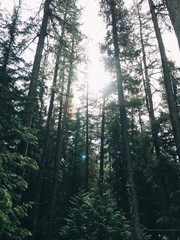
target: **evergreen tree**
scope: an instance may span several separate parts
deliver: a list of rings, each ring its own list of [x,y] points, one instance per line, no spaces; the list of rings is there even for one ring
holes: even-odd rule
[[[138,209],[137,198],[137,194],[135,188],[134,178],[133,174],[132,157],[131,157],[129,141],[128,137],[127,114],[125,103],[124,91],[123,86],[123,78],[120,62],[120,50],[119,46],[123,46],[127,44],[128,34],[130,30],[129,25],[126,24],[125,19],[125,14],[127,14],[126,10],[123,11],[123,2],[119,3],[113,0],[111,1],[102,1],[101,4],[108,25],[111,25],[111,31],[113,51],[117,83],[118,95],[118,99],[120,111],[121,134],[122,138],[123,152],[123,157],[127,167],[127,180],[130,187],[129,202],[130,200],[130,211],[132,223],[132,238],[138,240],[142,239],[141,232],[140,222]],[[109,19],[109,15],[110,17],[112,19]],[[120,36],[117,34],[120,33]]]
[[[22,199],[22,193],[28,188],[28,182],[24,175],[24,171],[26,170],[34,172],[37,167],[36,162],[31,158],[22,156],[18,151],[18,146],[21,141],[29,141],[32,145],[36,144],[37,140],[34,136],[33,131],[30,131],[22,125],[23,110],[25,99],[25,95],[23,87],[20,86],[27,82],[27,72],[22,69],[28,66],[20,54],[23,52],[23,44],[21,28],[22,28],[21,13],[21,0],[18,5],[14,7],[11,19],[2,20],[2,33],[5,39],[1,39],[0,45],[1,59],[0,67],[1,71],[0,78],[1,82],[0,87],[0,109],[1,113],[0,120],[0,127],[1,131],[0,138],[0,166],[1,170],[0,179],[1,188],[0,192],[1,212],[1,230],[0,235],[1,239],[24,239],[31,234],[26,228],[21,225],[22,220],[28,215],[28,208],[30,208],[32,204],[29,199],[26,200]]]
[[[27,103],[25,108],[26,116],[24,121],[26,126],[31,127],[32,123],[33,113],[35,102],[34,103],[37,94],[36,89],[37,89],[39,72],[41,63],[43,50],[44,48],[44,44],[47,33],[48,22],[50,13],[50,4],[52,0],[46,0],[44,4],[44,9],[42,23],[41,23],[39,35],[38,42],[34,59],[33,65],[30,82],[29,88],[28,97],[30,101]],[[23,149],[24,153],[27,154],[28,146],[28,145],[25,146],[25,149]]]
[[[157,18],[157,16],[155,12],[155,6],[153,2],[154,1],[148,0],[149,4],[155,31],[157,39],[161,57],[163,71],[164,77],[164,83],[166,91],[167,99],[170,115],[172,125],[173,133],[177,150],[177,154],[180,158],[180,145],[179,147],[180,141],[180,124],[178,112],[177,107],[175,102],[175,98],[173,93],[171,81],[170,74],[167,57],[166,54],[165,49],[162,38],[158,23]]]
[[[121,212],[117,210],[116,204],[114,200],[111,196],[109,191],[105,191],[103,185],[94,187],[89,193],[84,194],[81,192],[73,197],[70,202],[71,206],[69,209],[69,215],[65,218],[64,225],[60,231],[60,235],[62,239],[92,239],[96,240],[105,239],[109,240],[112,239],[130,239],[130,227],[127,221]]]

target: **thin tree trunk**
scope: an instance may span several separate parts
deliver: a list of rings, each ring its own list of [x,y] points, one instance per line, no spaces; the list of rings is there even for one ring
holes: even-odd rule
[[[35,202],[34,207],[33,222],[33,226],[32,239],[34,239],[36,231],[37,225],[37,220],[39,211],[40,199],[42,190],[43,178],[44,169],[47,155],[48,146],[49,138],[51,123],[52,116],[54,104],[55,94],[55,90],[54,88],[56,87],[58,71],[59,67],[60,53],[61,52],[59,47],[58,52],[55,67],[54,75],[53,79],[52,90],[49,107],[48,111],[48,115],[46,123],[46,127],[44,137],[43,147],[40,161],[39,166],[38,178],[37,183],[37,193]]]
[[[54,74],[53,78],[52,89],[49,107],[48,112],[47,120],[46,123],[46,127],[44,137],[43,147],[40,161],[39,168],[38,178],[37,185],[37,192],[35,200],[34,209],[33,220],[33,224],[32,239],[34,239],[37,227],[37,222],[39,210],[40,200],[42,190],[43,178],[43,174],[46,160],[48,147],[49,137],[51,125],[52,113],[53,115],[54,102],[56,91],[55,89],[57,84],[58,73],[60,62],[62,46],[62,40],[64,36],[64,32],[65,28],[63,24],[62,28],[61,35],[59,42],[58,51],[56,56],[56,60]],[[67,11],[67,9],[64,18],[65,21],[66,19]]]
[[[88,79],[87,81],[87,85],[86,100],[86,152],[85,167],[85,191],[88,191],[89,189],[89,92]]]
[[[76,131],[74,144],[74,148],[73,165],[72,164],[73,169],[71,179],[71,195],[69,196],[72,196],[78,192],[79,184],[77,187],[75,184],[74,179],[76,179],[77,174],[77,170],[76,166],[78,161],[77,155],[78,157],[78,145],[80,138],[79,139],[80,135],[80,132],[79,134],[80,128],[80,117],[79,110],[76,115]]]
[[[34,59],[32,71],[30,80],[29,91],[28,95],[29,99],[30,99],[28,104],[26,105],[25,110],[26,113],[25,124],[27,127],[31,127],[33,115],[33,112],[36,101],[35,100],[37,92],[37,86],[39,73],[42,56],[43,51],[44,47],[45,38],[47,34],[47,29],[50,11],[50,4],[52,0],[46,0],[44,6],[44,12],[41,27],[40,29],[38,42]]]
[[[180,160],[180,121],[176,104],[175,99],[173,92],[171,81],[170,73],[168,65],[168,62],[161,34],[158,24],[157,17],[155,11],[155,7],[152,0],[148,0],[152,17],[152,19],[154,26],[155,31],[158,44],[160,52],[161,60],[163,69],[164,77],[164,82],[166,91],[167,99],[170,115],[173,132],[175,142],[177,150],[177,154]]]
[[[44,8],[44,12],[39,34],[38,42],[34,59],[33,66],[31,74],[30,81],[28,96],[28,100],[25,105],[25,116],[23,120],[24,124],[24,126],[29,127],[31,127],[33,118],[35,105],[37,104],[36,95],[37,95],[37,91],[38,79],[41,61],[42,59],[42,55],[44,47],[45,38],[47,34],[47,29],[49,16],[50,8],[50,4],[52,0],[45,0]],[[27,142],[24,140],[22,141],[21,141],[18,147],[18,150],[22,155],[27,156],[29,146],[29,142]],[[23,175],[25,174],[25,170],[23,170]]]
[[[100,154],[100,178],[103,183],[104,173],[104,142],[105,126],[105,96],[103,96],[102,114],[101,130],[101,139]]]
[[[114,48],[115,52],[115,56],[116,72],[118,88],[118,94],[120,109],[120,115],[121,127],[122,137],[124,158],[126,162],[127,166],[128,183],[130,187],[129,199],[131,208],[130,210],[132,225],[132,239],[135,240],[142,240],[142,235],[140,223],[138,206],[137,195],[135,187],[132,162],[128,137],[128,133],[127,120],[125,104],[124,93],[123,89],[122,76],[120,62],[120,55],[118,43],[118,39],[116,21],[115,8],[114,4],[114,0],[110,0],[110,8],[112,20],[113,40]]]
[[[140,26],[140,34],[141,46],[143,57],[144,73],[145,77],[144,82],[146,98],[147,103],[147,107],[149,115],[150,123],[151,127],[152,137],[155,149],[156,158],[159,166],[159,164],[163,164],[163,159],[162,154],[159,143],[158,129],[157,128],[156,119],[154,113],[154,109],[150,84],[150,81],[148,72],[148,68],[146,59],[146,55],[143,37],[143,32],[142,23],[139,10],[139,6],[137,6],[138,10],[138,14]],[[167,186],[165,179],[163,170],[161,168],[160,171],[158,178],[159,176],[160,183],[160,187],[162,191],[162,195],[164,202],[164,208],[165,206],[167,216],[169,220],[169,228],[172,229],[172,216],[170,208],[170,201],[168,193]],[[171,240],[175,240],[173,232],[171,230]]]
[[[69,74],[68,79],[66,95],[66,99],[64,105],[64,111],[62,120],[62,124],[60,124],[61,120],[60,118],[59,120],[57,136],[57,143],[55,156],[54,167],[53,175],[52,194],[51,203],[50,207],[49,224],[48,229],[47,240],[51,240],[53,236],[53,232],[54,220],[56,205],[57,192],[58,182],[58,176],[60,169],[60,165],[62,157],[62,149],[65,132],[66,125],[67,119],[67,111],[69,102],[70,90],[72,79],[73,60],[74,56],[74,40],[72,44],[70,63]]]
[[[175,31],[176,36],[178,41],[179,48],[180,50],[180,1],[178,0],[165,0],[166,2],[167,7],[171,21]]]
[[[160,155],[160,149],[158,141],[158,133],[156,119],[154,113],[154,109],[152,97],[150,81],[148,72],[148,68],[146,58],[145,47],[143,37],[143,32],[142,23],[139,10],[139,6],[137,6],[138,10],[138,15],[140,26],[140,37],[142,53],[144,69],[144,78],[145,76],[144,83],[146,97],[146,101],[147,109],[148,110],[151,127],[152,136],[156,154],[158,159],[159,159]]]

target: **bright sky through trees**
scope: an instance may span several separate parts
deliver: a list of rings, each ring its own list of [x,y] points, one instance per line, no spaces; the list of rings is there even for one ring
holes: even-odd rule
[[[98,1],[94,0],[89,0],[85,1],[83,0],[78,1],[83,8],[82,20],[82,31],[87,37],[87,46],[86,50],[87,58],[89,59],[88,70],[88,78],[89,86],[94,89],[99,90],[103,88],[105,84],[106,84],[110,81],[110,77],[108,73],[108,72],[105,71],[104,63],[101,56],[100,51],[100,43],[102,43],[105,35],[105,26],[102,19],[99,15],[99,10]]]
[[[98,91],[104,87],[110,80],[110,75],[105,69],[103,60],[101,55],[99,46],[103,41],[105,34],[105,26],[102,17],[99,16],[99,1],[95,0],[79,0],[79,5],[83,8],[81,21],[82,23],[81,29],[83,33],[87,36],[86,43],[85,53],[88,59],[87,74],[89,85],[92,90],[96,90]],[[168,50],[167,54],[180,65],[180,60],[178,56],[179,50],[177,45],[177,41],[173,33],[166,33],[165,38],[164,36],[164,41]],[[31,10],[32,8],[35,14],[39,9],[41,1],[39,0],[34,0],[28,1],[24,0],[22,2],[25,7],[26,11],[25,15],[27,18],[28,12],[32,14]],[[19,2],[16,0],[4,0],[0,2],[1,8],[6,7],[10,11],[14,4]],[[133,0],[125,0],[125,4],[129,7]]]
[[[159,4],[161,0],[144,0],[141,9],[131,8],[129,3],[141,0],[24,0],[0,0],[0,70],[0,170],[1,174],[0,203],[1,207],[0,212],[0,239],[11,240],[24,240],[30,237],[34,240],[43,239],[49,240],[58,239],[91,239],[116,240],[121,236],[124,240],[135,239],[141,240],[146,237],[141,237],[141,226],[148,239],[155,240],[168,239],[171,232],[180,240],[180,163],[180,128],[179,121],[180,93],[179,49],[166,9],[159,12]],[[103,57],[107,59],[106,64],[110,66],[106,72]],[[177,65],[167,60],[176,60]],[[101,43],[105,51],[100,51]],[[124,9],[125,2],[128,9]],[[103,17],[99,15],[100,9]]]
[[[108,72],[105,72],[104,64],[101,58],[99,45],[103,40],[105,33],[105,27],[102,18],[98,14],[99,10],[98,1],[94,0],[79,0],[79,4],[83,9],[83,13],[81,21],[82,23],[82,32],[87,36],[86,45],[86,49],[85,49],[87,56],[88,60],[87,74],[89,85],[93,90],[100,90],[104,85],[110,81],[110,78]],[[23,5],[27,11],[23,15],[27,17],[28,13],[33,13],[28,9],[33,9],[34,13],[38,11],[40,6],[41,0],[31,0],[31,2],[27,1],[22,1]],[[12,8],[14,4],[19,2],[16,0],[7,0],[0,2],[1,6],[6,8],[10,13]]]
[[[99,90],[103,88],[110,80],[109,74],[105,70],[104,63],[101,56],[99,46],[103,41],[105,34],[105,26],[102,18],[99,14],[99,1],[95,0],[79,0],[80,5],[83,7],[82,22],[83,23],[82,28],[82,32],[87,35],[88,40],[87,41],[87,45],[86,52],[87,56],[90,61],[88,65],[88,78],[89,86],[94,89]],[[165,44],[168,50],[167,54],[171,58],[176,61],[178,65],[180,65],[179,52],[177,41],[175,35],[171,32],[166,32],[164,39]],[[126,7],[130,7],[133,1],[131,0],[125,0]]]

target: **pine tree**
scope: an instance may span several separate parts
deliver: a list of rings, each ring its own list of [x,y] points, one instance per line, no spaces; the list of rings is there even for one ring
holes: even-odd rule
[[[177,150],[177,154],[179,157],[180,159],[180,124],[178,112],[177,107],[175,102],[175,98],[173,92],[171,82],[170,73],[168,65],[168,62],[166,54],[165,49],[162,38],[160,30],[158,25],[157,16],[155,12],[155,6],[153,2],[154,1],[149,0],[149,4],[155,31],[157,39],[161,57],[163,71],[164,77],[164,82],[166,91],[167,99],[170,115],[172,125],[173,133]]]
[[[130,186],[130,191],[129,198],[131,209],[130,211],[133,231],[132,232],[132,239],[142,239],[139,215],[137,203],[137,194],[135,188],[134,178],[133,173],[132,160],[130,150],[128,135],[127,116],[124,93],[122,77],[122,72],[120,62],[120,53],[119,44],[124,45],[126,44],[127,36],[125,32],[129,28],[125,24],[125,19],[123,19],[125,12],[122,11],[122,2],[120,4],[113,1],[102,1],[101,3],[105,13],[105,17],[109,20],[109,14],[111,17],[110,23],[112,28],[111,32],[112,36],[112,40],[114,55],[114,60],[116,75],[117,82],[118,96],[120,112],[120,116],[121,130],[123,149],[123,157],[126,163],[127,169],[128,183]],[[122,38],[119,37],[118,32],[122,33]],[[120,16],[120,19],[117,17]],[[117,21],[120,20],[120,22]],[[119,41],[120,38],[120,43]]]
[[[99,186],[95,186],[89,193],[84,194],[81,192],[73,197],[70,201],[71,205],[68,216],[64,220],[64,225],[60,231],[60,235],[62,239],[74,239],[72,240],[81,239],[91,239],[98,240],[103,239],[107,240],[124,239],[130,239],[130,229],[129,225],[127,221],[121,212],[117,210],[116,204],[114,200],[111,196],[109,191],[105,191],[103,185]]]
[[[31,158],[22,156],[18,151],[18,146],[21,141],[28,141],[32,144],[36,144],[37,138],[35,138],[32,131],[28,131],[22,124],[24,102],[25,100],[25,95],[23,87],[21,87],[27,79],[27,72],[22,69],[27,66],[25,61],[21,55],[23,51],[22,29],[21,12],[21,0],[19,4],[14,6],[11,18],[2,20],[3,35],[4,39],[1,38],[0,46],[1,58],[1,63],[0,67],[1,71],[0,100],[0,109],[1,113],[0,120],[0,127],[1,131],[0,138],[0,163],[1,173],[0,179],[1,189],[0,193],[1,211],[0,215],[1,217],[1,226],[0,239],[24,239],[28,236],[30,236],[30,232],[21,224],[22,220],[27,216],[28,210],[32,205],[28,199],[26,200],[22,199],[22,194],[27,190],[28,182],[23,173],[26,170],[34,172],[37,168],[36,162]]]
[[[44,4],[44,9],[42,23],[41,23],[39,35],[38,42],[34,59],[33,65],[30,82],[28,95],[29,101],[26,105],[25,109],[26,115],[24,122],[25,120],[25,125],[29,127],[31,127],[32,124],[33,112],[35,104],[35,100],[37,93],[36,91],[38,83],[38,78],[40,67],[41,62],[42,58],[43,48],[44,50],[44,44],[47,33],[48,22],[50,13],[50,4],[52,0],[46,0]],[[26,145],[24,151],[25,154],[27,154],[27,150],[28,145]]]
[[[33,226],[33,236],[35,236],[35,234],[37,226],[37,221],[39,209],[40,199],[42,190],[43,178],[43,174],[45,166],[48,149],[48,144],[50,132],[52,118],[53,108],[57,86],[58,73],[59,71],[61,54],[63,46],[62,45],[65,29],[65,25],[63,25],[62,28],[60,39],[58,43],[57,49],[55,66],[54,70],[53,81],[51,89],[52,89],[50,100],[49,108],[48,111],[48,115],[46,123],[46,127],[43,142],[43,146],[40,163],[39,170],[38,180],[37,189],[37,195],[35,201],[36,202],[34,206]],[[66,10],[64,16],[64,21],[66,21],[67,9]]]

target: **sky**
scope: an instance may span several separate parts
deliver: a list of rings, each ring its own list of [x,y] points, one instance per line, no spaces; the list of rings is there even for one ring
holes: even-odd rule
[[[99,9],[98,0],[79,0],[80,3],[84,8],[82,19],[83,24],[82,28],[82,32],[86,34],[88,37],[87,54],[90,60],[88,69],[88,73],[89,83],[91,87],[98,90],[102,88],[106,84],[110,81],[110,76],[105,70],[103,60],[102,62],[102,57],[100,53],[99,46],[100,43],[103,43],[106,29],[102,17],[98,15]],[[174,34],[167,32],[163,39],[166,46],[167,56],[176,61],[178,66],[180,66],[179,49],[177,44],[177,40]],[[131,7],[133,0],[124,0],[127,7]]]
[[[83,15],[81,21],[82,22],[81,31],[87,36],[86,47],[86,53],[89,60],[88,69],[88,74],[87,74],[90,87],[98,90],[102,88],[106,83],[110,81],[109,73],[105,72],[104,64],[101,59],[102,57],[100,54],[99,44],[103,42],[103,40],[105,33],[105,27],[101,17],[99,17],[98,13],[99,9],[98,2],[97,0],[79,0],[79,4],[83,7]],[[23,0],[22,2],[26,4],[27,13],[23,14],[26,15],[28,14],[28,8],[31,8],[37,11],[39,8],[41,1],[42,0],[30,0],[32,1]],[[10,11],[13,5],[13,3],[18,2],[18,0],[0,0],[0,3],[1,7],[5,7]]]
[[[103,42],[105,35],[105,25],[102,19],[103,18],[99,16],[99,8],[98,1],[96,0],[80,0],[80,5],[82,5],[84,9],[83,12],[82,18],[81,20],[83,25],[81,27],[82,32],[88,37],[86,51],[89,59],[88,72],[88,79],[89,85],[90,87],[96,89],[94,90],[99,90],[103,88],[106,83],[107,85],[110,80],[110,76],[109,73],[105,71],[104,63],[102,60],[102,56],[100,53],[100,43],[104,43]]]
[[[99,16],[99,9],[98,0],[79,0],[80,5],[82,5],[83,9],[83,14],[81,20],[82,23],[81,30],[87,37],[86,43],[86,47],[85,51],[89,60],[88,68],[88,74],[87,74],[90,87],[98,90],[104,87],[110,80],[110,76],[105,70],[104,64],[102,60],[102,57],[100,53],[99,44],[102,43],[105,35],[105,25],[103,22],[102,17]],[[177,40],[173,34],[167,33],[164,39],[166,46],[169,50],[167,52],[168,56],[175,60],[178,64],[180,66],[179,50],[177,44]],[[28,14],[28,3],[32,7],[37,11],[39,7],[41,0],[32,0],[28,1],[24,0],[22,1],[27,4],[26,8]],[[8,9],[11,7],[13,2],[18,2],[18,0],[0,0],[1,7],[7,6],[5,7]],[[126,5],[129,6],[132,2],[132,0],[125,0]]]

